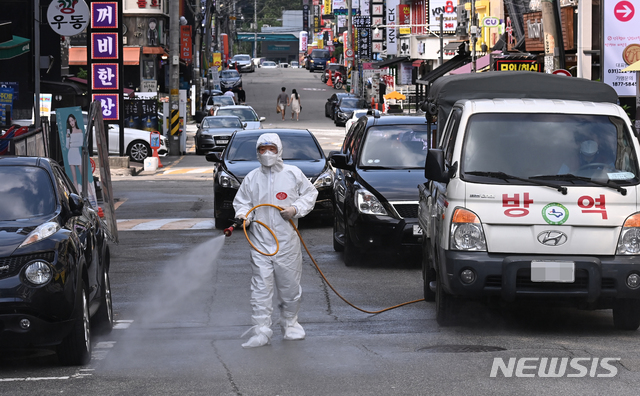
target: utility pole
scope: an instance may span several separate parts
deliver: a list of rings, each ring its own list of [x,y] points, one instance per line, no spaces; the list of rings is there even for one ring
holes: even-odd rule
[[[478,28],[476,18],[476,13],[475,0],[471,0],[471,19],[470,17],[471,23],[470,31],[471,41],[471,52],[472,62],[471,73],[475,73],[477,69],[476,60],[476,44],[477,40]],[[441,36],[443,33],[441,30]]]
[[[199,6],[194,14],[195,22],[195,34],[196,32],[194,47],[195,45],[194,56],[194,66],[193,71],[195,83],[195,95],[196,99],[195,108],[196,111],[200,111],[202,107],[201,100],[201,87],[202,83],[201,68],[201,51],[202,43],[201,45],[202,29],[202,14]]]
[[[179,116],[179,70],[180,48],[179,2],[174,0],[169,2],[170,6],[170,19],[169,23],[170,39],[170,110],[169,147],[171,155],[180,155]]]
[[[541,10],[543,25],[543,31],[545,51],[544,64],[545,73],[552,73],[554,70],[559,69],[559,60],[560,54],[558,46],[559,43],[554,10],[555,5],[553,0],[541,0]]]
[[[257,58],[257,35],[258,30],[257,9],[257,0],[254,0],[254,45],[253,58]]]

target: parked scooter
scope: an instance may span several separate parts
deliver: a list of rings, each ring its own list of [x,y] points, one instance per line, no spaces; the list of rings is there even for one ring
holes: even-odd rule
[[[343,85],[347,84],[346,83],[346,77],[343,73],[339,71],[335,71],[333,84],[335,89],[342,89]]]

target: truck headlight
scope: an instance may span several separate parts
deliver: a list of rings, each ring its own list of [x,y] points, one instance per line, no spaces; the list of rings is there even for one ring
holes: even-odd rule
[[[385,209],[377,197],[372,194],[372,193],[365,189],[360,189],[356,191],[355,198],[356,207],[360,213],[366,214],[377,215],[388,215]]]
[[[625,255],[635,255],[640,254],[640,213],[637,213],[626,219],[619,237],[616,254]]]
[[[450,241],[449,245],[451,250],[473,251],[486,251],[486,242],[481,222],[475,213],[465,209],[457,208],[454,212],[451,225],[450,234]]]

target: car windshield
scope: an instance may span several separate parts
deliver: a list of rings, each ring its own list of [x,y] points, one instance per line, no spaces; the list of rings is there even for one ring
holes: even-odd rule
[[[329,58],[329,52],[325,50],[313,50],[311,54],[311,57],[314,58]]]
[[[225,70],[221,72],[221,78],[236,78],[240,77],[240,76],[238,72],[234,70]]]
[[[283,160],[288,161],[294,160],[313,161],[317,161],[322,159],[322,153],[312,136],[308,135],[280,135],[283,147]],[[227,149],[227,160],[232,161],[257,161],[256,144],[258,138],[261,134],[247,134],[245,135],[236,135]]]
[[[250,56],[246,55],[237,55],[233,57],[233,60],[240,61],[250,61]]]
[[[212,103],[213,105],[222,106],[230,106],[235,104],[234,99],[228,96],[220,95],[221,96],[216,96],[210,97],[209,102],[210,106]]]
[[[364,141],[359,162],[359,166],[364,167],[401,168],[424,168],[427,151],[429,147],[429,139],[428,124],[422,125],[397,125],[379,126],[371,127],[368,131]]]
[[[638,183],[638,162],[632,142],[631,134],[621,118],[600,115],[536,114],[477,114],[470,118],[467,127],[461,164],[462,175],[469,172],[500,172],[522,178],[538,177],[562,179],[559,175],[572,175],[590,177],[598,175],[605,180],[614,180],[618,182]]]
[[[364,101],[360,99],[354,98],[344,98],[340,100],[340,105],[341,107],[350,108],[362,108],[364,105]]]
[[[242,125],[239,119],[235,117],[222,117],[215,116],[211,117],[207,117],[203,120],[202,124],[202,128],[241,128]]]
[[[268,62],[264,62],[263,65],[264,66],[274,66],[276,65],[275,62],[267,61]]]
[[[0,166],[0,200],[3,204],[0,207],[0,221],[13,221],[21,219],[27,219],[50,214],[54,212],[56,208],[56,198],[51,179],[49,175],[45,170],[35,167],[11,166]]]
[[[241,121],[246,122],[250,122],[259,121],[258,117],[254,110],[250,108],[220,108],[215,115],[220,116],[235,116],[239,117]]]

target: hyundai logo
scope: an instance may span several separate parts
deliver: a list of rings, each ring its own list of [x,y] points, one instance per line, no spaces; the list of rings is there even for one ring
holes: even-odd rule
[[[545,231],[538,234],[537,238],[540,243],[546,246],[558,246],[562,245],[567,242],[568,238],[566,234],[562,232],[558,231]]]

